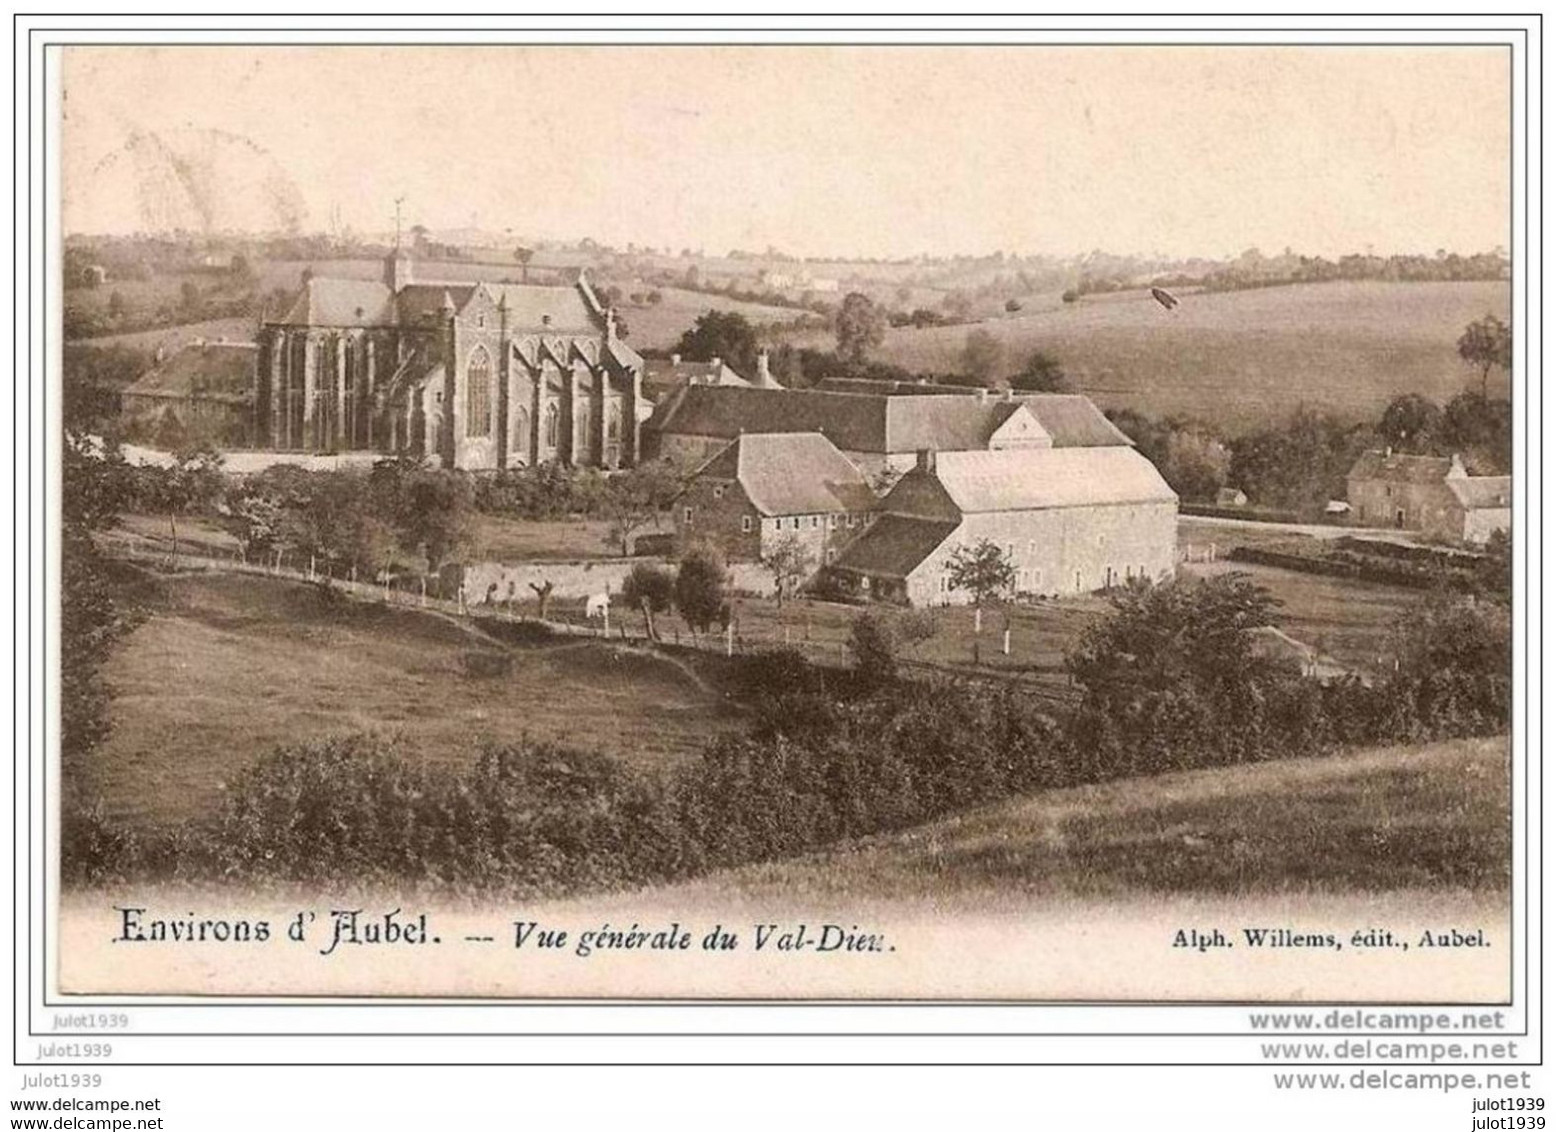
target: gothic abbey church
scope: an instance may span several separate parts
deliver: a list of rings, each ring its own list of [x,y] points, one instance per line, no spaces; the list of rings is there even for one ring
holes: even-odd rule
[[[550,461],[610,468],[632,465],[639,458],[643,359],[617,338],[614,312],[602,305],[582,275],[574,287],[485,283],[417,283],[408,254],[399,249],[385,259],[383,281],[310,277],[286,316],[260,327],[255,410],[261,447],[318,452],[368,451],[432,458],[445,467],[475,470],[521,466]]]

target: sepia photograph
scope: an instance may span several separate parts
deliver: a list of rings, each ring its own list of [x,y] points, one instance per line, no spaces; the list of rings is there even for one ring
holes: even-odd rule
[[[1514,989],[1514,576],[1521,536],[1515,310],[1513,61],[1498,44],[172,44],[68,45],[56,53],[58,226],[47,297],[57,641],[47,780],[56,991],[68,995],[1075,1003],[1511,1003]]]

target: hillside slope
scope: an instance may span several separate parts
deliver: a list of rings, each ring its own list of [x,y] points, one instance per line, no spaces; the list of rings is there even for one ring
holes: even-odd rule
[[[1104,406],[1200,416],[1234,431],[1266,422],[1304,402],[1358,420],[1373,420],[1394,395],[1417,391],[1442,402],[1479,380],[1457,355],[1456,342],[1466,324],[1489,313],[1508,318],[1509,288],[1501,282],[1392,283],[1336,282],[1217,293],[1184,293],[1180,307],[1168,313],[1143,290],[1091,296],[1067,305],[1054,296],[1029,302],[1020,314],[962,326],[891,330],[874,356],[921,372],[957,371],[969,330],[992,332],[1005,346],[1009,371],[1038,349],[1056,357],[1080,388]],[[1490,388],[1492,395],[1507,396],[1507,375],[1497,375]],[[812,344],[831,345],[825,336],[811,336]]]
[[[735,870],[659,891],[653,903],[701,905],[736,898],[752,904],[957,904],[985,909],[1051,905],[1055,897],[1081,900],[1316,893],[1471,891],[1494,899],[1505,892],[1509,877],[1510,815],[1507,739],[1492,738],[1370,750],[1311,760],[1289,760],[1125,780],[1045,793],[788,862]]]

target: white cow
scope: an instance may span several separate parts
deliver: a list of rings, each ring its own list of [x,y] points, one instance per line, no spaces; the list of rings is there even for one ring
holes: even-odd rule
[[[587,619],[606,618],[610,602],[609,592],[592,594],[587,597],[585,614]]]

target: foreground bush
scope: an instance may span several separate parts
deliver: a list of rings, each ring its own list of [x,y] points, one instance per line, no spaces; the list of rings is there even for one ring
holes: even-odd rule
[[[1445,598],[1428,601],[1401,626],[1398,670],[1374,686],[1353,678],[1324,684],[1253,653],[1247,630],[1268,622],[1270,599],[1243,579],[1230,575],[1210,582],[1135,588],[1115,596],[1115,616],[1095,627],[1070,659],[1084,697],[1067,719],[1054,720],[1017,686],[957,681],[925,683],[825,674],[788,649],[746,658],[733,672],[734,684],[764,691],[750,735],[720,739],[679,772],[655,774],[600,755],[529,742],[488,748],[468,767],[426,765],[391,739],[363,734],[281,747],[234,782],[218,818],[168,836],[138,838],[90,807],[73,806],[65,816],[63,872],[70,884],[95,884],[131,876],[249,882],[428,885],[445,892],[497,891],[533,898],[639,886],[818,849],[848,838],[888,832],[1013,796],[1130,775],[1321,753],[1345,746],[1497,733],[1506,729],[1512,697],[1506,606]]]

